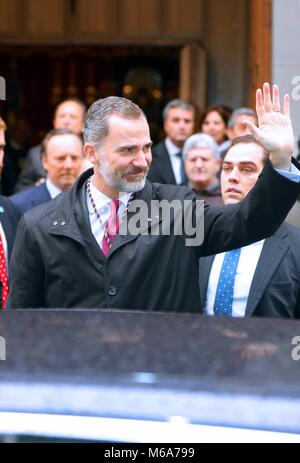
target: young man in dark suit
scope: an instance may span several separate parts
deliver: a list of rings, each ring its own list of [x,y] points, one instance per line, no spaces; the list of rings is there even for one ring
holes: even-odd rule
[[[238,317],[260,316],[273,317],[300,318],[300,261],[299,257],[300,241],[300,230],[293,226],[283,223],[272,236],[236,250],[211,256],[201,258],[199,263],[200,273],[200,281],[201,305],[205,313],[211,315],[226,315]],[[225,156],[222,167],[221,180],[222,197],[226,205],[235,204],[244,199],[255,184],[262,171],[268,155],[261,144],[251,135],[246,135],[233,140],[232,146]]]

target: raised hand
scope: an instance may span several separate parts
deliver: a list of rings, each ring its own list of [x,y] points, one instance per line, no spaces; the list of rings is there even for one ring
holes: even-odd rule
[[[266,150],[270,152],[270,159],[274,167],[285,170],[289,170],[291,159],[294,149],[294,138],[290,115],[290,104],[289,95],[285,94],[283,102],[283,108],[281,113],[280,106],[280,100],[279,89],[277,85],[273,85],[273,94],[271,99],[271,92],[269,83],[264,83],[263,90],[258,89],[256,93],[256,108],[258,119],[258,128],[251,121],[244,121],[255,138],[264,146]]]

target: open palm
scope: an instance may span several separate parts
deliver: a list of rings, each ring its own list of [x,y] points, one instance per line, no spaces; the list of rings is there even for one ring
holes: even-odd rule
[[[249,129],[255,138],[264,146],[266,150],[270,152],[270,159],[274,166],[278,168],[289,168],[292,154],[294,150],[294,138],[290,115],[290,109],[289,96],[284,94],[283,109],[281,113],[280,108],[280,102],[279,89],[277,85],[273,85],[273,102],[271,98],[269,83],[265,83],[263,87],[263,92],[258,88],[256,95],[256,108],[258,119],[258,128],[252,122],[246,122]]]

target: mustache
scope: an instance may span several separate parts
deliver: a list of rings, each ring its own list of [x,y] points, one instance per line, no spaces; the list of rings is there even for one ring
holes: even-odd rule
[[[132,169],[131,167],[131,169],[124,172],[123,171],[123,175],[136,174],[147,174],[149,170],[150,169]]]

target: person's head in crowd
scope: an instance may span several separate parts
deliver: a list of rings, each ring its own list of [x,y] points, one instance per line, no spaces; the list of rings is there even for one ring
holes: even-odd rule
[[[163,111],[163,122],[165,133],[172,143],[180,148],[182,148],[185,141],[194,131],[195,119],[195,111],[194,106],[180,99],[173,99],[166,105]]]
[[[83,160],[83,143],[81,137],[69,129],[65,128],[51,130],[42,141],[41,150],[41,158],[43,166],[47,173],[47,178],[58,188],[62,191],[69,190],[80,173]]]
[[[6,125],[2,118],[0,116],[0,176],[1,174],[4,166],[3,161],[4,157],[5,139],[5,135]]]
[[[217,176],[220,169],[221,161],[220,154],[218,150],[218,147],[214,139],[209,135],[201,133],[197,133],[189,137],[186,141],[183,148],[183,156],[186,174],[194,190],[200,191],[217,182],[218,178]]]
[[[228,122],[228,127],[227,134],[230,140],[246,135],[250,135],[251,133],[248,127],[244,123],[245,120],[250,121],[257,125],[257,116],[255,111],[250,108],[245,107],[234,110]]]
[[[227,125],[230,113],[229,114],[229,110],[221,105],[215,105],[211,106],[205,111],[200,120],[200,130],[205,133],[213,137],[217,144],[220,145],[227,140]]]
[[[226,205],[237,203],[246,197],[248,193],[254,186],[261,172],[268,157],[268,152],[266,152],[263,146],[250,134],[234,139],[232,145],[225,155],[222,166],[221,175],[221,188],[223,200]]]
[[[81,134],[83,129],[83,121],[86,108],[85,104],[78,99],[74,98],[75,99],[67,99],[58,104],[54,112],[53,125],[54,129],[63,128],[67,128],[74,132],[74,133]]]
[[[119,192],[135,192],[143,189],[152,159],[151,149],[152,143],[148,124],[145,114],[138,106],[128,99],[120,97],[109,97],[95,101],[86,113],[84,127],[84,151],[87,158],[94,166],[94,183],[102,192],[111,197],[117,196]]]

